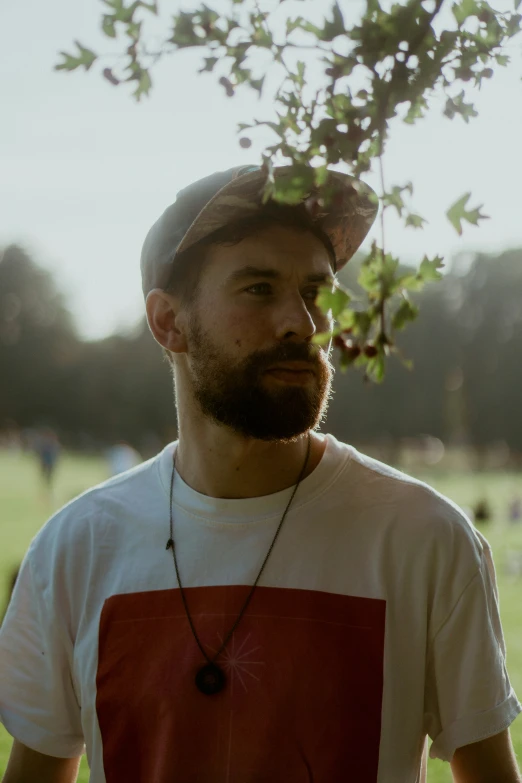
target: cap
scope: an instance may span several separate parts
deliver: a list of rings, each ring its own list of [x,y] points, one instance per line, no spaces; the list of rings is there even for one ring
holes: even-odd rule
[[[143,245],[141,259],[142,288],[145,297],[153,288],[166,288],[173,262],[182,252],[224,226],[262,211],[266,171],[257,166],[242,166],[212,174],[193,183],[178,193],[175,202],[169,206],[148,232]],[[303,198],[303,203],[314,197],[319,198],[325,187],[335,184],[338,188],[332,204],[326,207],[317,205],[313,220],[329,237],[336,254],[338,270],[352,257],[363,241],[375,219],[378,209],[378,202],[373,190],[363,182],[349,175],[330,170],[325,186],[312,188]],[[291,181],[295,173],[291,166],[273,168],[274,179]]]

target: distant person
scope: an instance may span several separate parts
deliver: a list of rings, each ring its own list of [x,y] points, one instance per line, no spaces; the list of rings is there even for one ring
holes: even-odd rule
[[[114,476],[124,472],[136,466],[142,462],[141,455],[131,445],[123,441],[119,442],[107,450],[107,456],[109,467],[110,475]]]
[[[49,427],[42,427],[34,435],[32,443],[32,448],[38,459],[41,479],[47,492],[52,496],[53,488],[53,481],[60,454],[61,448],[58,437],[54,430]]]
[[[242,167],[212,175],[185,188],[149,232],[142,253],[142,278],[149,327],[173,370],[179,437],[147,462],[86,492],[51,518],[30,544],[0,636],[0,717],[15,740],[5,783],[74,781],[80,756],[87,745],[93,783],[304,783],[422,783],[425,779],[425,739],[432,737],[430,756],[450,762],[458,783],[517,783],[519,779],[508,728],[522,709],[508,680],[491,551],[486,540],[455,505],[426,485],[320,431],[332,390],[331,344],[316,345],[314,335],[332,330],[332,320],[315,303],[321,285],[333,289],[336,272],[357,251],[375,215],[377,206],[365,184],[339,172],[330,175],[340,192],[330,208],[317,198],[292,206],[261,201],[266,173],[256,167]],[[359,414],[348,397],[345,417],[355,420]],[[288,169],[273,169],[274,178],[290,175]]]
[[[486,499],[482,499],[478,501],[473,510],[474,512],[474,518],[475,522],[480,523],[487,523],[491,521],[492,515],[491,509],[489,504]]]
[[[516,524],[522,522],[522,500],[518,495],[510,501],[508,511],[508,518],[511,524]]]

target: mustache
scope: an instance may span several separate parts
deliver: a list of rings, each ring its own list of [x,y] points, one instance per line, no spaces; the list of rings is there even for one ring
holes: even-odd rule
[[[260,369],[268,368],[275,364],[284,362],[295,361],[300,361],[307,362],[316,367],[322,363],[320,359],[321,352],[325,353],[319,345],[311,344],[285,343],[270,349],[263,351],[257,351],[254,355],[250,357],[250,362]]]

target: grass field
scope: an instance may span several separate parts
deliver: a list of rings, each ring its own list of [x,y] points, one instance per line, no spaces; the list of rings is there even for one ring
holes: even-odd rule
[[[0,614],[3,608],[5,597],[3,592],[11,569],[19,563],[31,539],[54,509],[64,504],[82,491],[105,478],[107,469],[100,459],[68,455],[60,464],[57,475],[55,498],[50,502],[43,494],[38,481],[36,466],[29,455],[21,454],[9,454],[0,452]],[[522,576],[508,572],[508,567],[513,554],[522,553],[522,525],[509,526],[506,519],[508,499],[516,492],[522,494],[522,475],[502,474],[486,474],[476,475],[439,472],[419,476],[463,506],[473,505],[479,497],[486,495],[493,509],[494,522],[482,529],[493,547],[498,575],[502,616],[508,652],[508,667],[513,685],[520,697],[522,690]],[[428,783],[450,783],[452,779],[448,763],[429,761]],[[0,725],[0,777],[5,770],[11,742],[10,738]],[[512,725],[512,735],[518,756],[522,761],[522,715]],[[78,781],[87,783],[89,775],[86,762],[83,758]]]

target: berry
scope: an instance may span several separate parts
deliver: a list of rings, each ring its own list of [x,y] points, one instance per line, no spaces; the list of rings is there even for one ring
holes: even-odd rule
[[[219,79],[219,83],[224,87],[225,87],[226,93],[228,97],[233,97],[234,95],[234,88],[232,84],[229,79],[223,76]]]
[[[112,84],[116,86],[119,85],[120,81],[117,77],[115,77],[111,69],[106,67],[103,71],[103,76]]]

